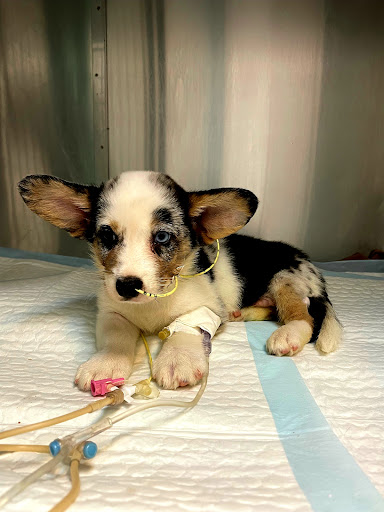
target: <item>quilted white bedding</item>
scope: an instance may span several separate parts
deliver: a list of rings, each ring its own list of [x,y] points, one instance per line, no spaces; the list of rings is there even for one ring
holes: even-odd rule
[[[151,409],[126,420],[94,439],[100,448],[97,457],[81,465],[81,494],[70,511],[116,511],[149,512],[154,510],[191,511],[277,511],[359,512],[384,511],[384,274],[375,273],[325,272],[332,301],[345,329],[344,344],[337,353],[322,358],[310,344],[295,358],[277,358],[264,353],[265,340],[276,326],[271,322],[226,324],[214,339],[207,390],[197,407],[185,412],[175,408]],[[68,259],[62,264],[38,260],[0,257],[0,421],[2,430],[62,414],[83,406],[95,399],[73,387],[76,367],[94,352],[95,298],[97,279],[89,264]],[[65,466],[54,475],[47,475],[6,506],[5,511],[41,511],[50,509],[70,488]],[[0,457],[0,494],[48,459],[48,454],[2,453]],[[95,413],[61,425],[15,438],[6,441],[46,444],[96,420],[103,413]],[[144,352],[140,345],[132,383],[149,375]],[[191,399],[196,392],[197,388],[162,392],[160,396]],[[160,342],[154,336],[149,342],[155,355]]]

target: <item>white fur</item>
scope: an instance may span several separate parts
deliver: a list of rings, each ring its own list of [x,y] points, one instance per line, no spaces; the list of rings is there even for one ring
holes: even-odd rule
[[[319,336],[316,342],[316,348],[319,352],[319,353],[324,355],[332,352],[336,350],[339,346],[341,342],[342,338],[342,329],[341,325],[337,319],[333,310],[331,306],[327,304],[327,312],[324,320],[322,326]]]
[[[99,306],[96,329],[96,342],[99,352],[79,367],[75,379],[75,383],[82,389],[89,390],[92,379],[97,380],[111,377],[115,378],[120,377],[128,377],[132,369],[136,343],[139,333],[139,329],[129,322],[121,315],[114,311],[109,311]]]
[[[114,300],[123,300],[116,292],[116,279],[131,276],[137,277],[143,281],[144,290],[158,292],[159,284],[156,275],[155,257],[150,248],[148,242],[150,235],[151,220],[153,212],[157,209],[168,205],[167,194],[150,179],[156,173],[135,171],[137,172],[126,172],[120,175],[117,186],[113,187],[105,196],[108,207],[99,218],[97,224],[98,226],[116,223],[123,228],[124,246],[119,250],[118,263],[113,270],[113,275],[106,275],[106,290]],[[148,302],[148,297],[140,295],[131,302]]]
[[[195,335],[182,332],[173,334],[165,343],[161,351],[154,364],[153,370],[153,374],[158,384],[167,389],[175,389],[181,385],[187,384],[192,385],[196,384],[206,373],[208,368],[208,363],[204,351],[201,335]]]

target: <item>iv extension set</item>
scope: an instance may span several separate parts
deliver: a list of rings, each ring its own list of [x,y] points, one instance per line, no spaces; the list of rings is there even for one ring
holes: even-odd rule
[[[0,440],[38,430],[71,420],[80,416],[100,410],[107,406],[117,406],[123,403],[130,405],[123,411],[108,415],[91,425],[59,439],[53,439],[49,445],[17,444],[0,444],[0,452],[32,452],[46,454],[51,454],[52,458],[12,487],[0,497],[0,509],[20,493],[47,473],[51,473],[60,463],[69,465],[71,488],[67,495],[58,503],[50,509],[50,512],[61,512],[66,510],[78,497],[80,490],[79,466],[82,459],[91,459],[97,455],[97,446],[91,439],[97,435],[113,427],[116,423],[145,410],[156,407],[171,407],[192,408],[198,403],[204,392],[207,384],[208,372],[204,375],[199,389],[194,399],[190,401],[185,401],[159,398],[160,391],[152,380],[152,359],[146,338],[140,333],[147,352],[151,374],[149,378],[132,385],[126,385],[124,378],[114,379],[105,379],[91,382],[91,392],[93,396],[105,396],[82,408],[67,414],[36,423],[15,428],[0,433]],[[221,319],[207,307],[201,307],[193,311],[179,317],[159,333],[160,339],[165,340],[175,332],[184,332],[201,336],[208,362],[211,340],[221,323]],[[214,263],[204,271],[194,275],[178,277],[194,277],[208,272],[216,263],[219,255],[219,243],[217,239],[217,253]],[[144,402],[135,400],[138,398],[152,399]],[[171,293],[177,289],[177,279],[175,286]]]

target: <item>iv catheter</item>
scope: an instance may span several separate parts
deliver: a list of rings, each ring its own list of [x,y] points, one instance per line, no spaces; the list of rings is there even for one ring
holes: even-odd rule
[[[49,511],[52,512],[63,512],[75,501],[80,491],[79,465],[82,458],[89,459],[93,458],[97,452],[97,445],[89,440],[100,433],[109,429],[116,423],[130,416],[151,408],[169,406],[174,407],[191,408],[198,403],[206,388],[209,369],[210,340],[220,323],[220,318],[207,308],[199,308],[204,311],[205,321],[200,325],[191,320],[191,315],[185,315],[159,333],[159,337],[163,340],[178,330],[188,332],[196,330],[203,333],[203,345],[206,353],[207,367],[207,372],[202,380],[200,388],[193,400],[187,401],[157,399],[144,404],[132,407],[132,394],[138,393],[149,398],[157,395],[150,386],[153,377],[152,370],[152,357],[145,336],[140,333],[148,355],[150,370],[150,377],[126,389],[125,393],[119,388],[112,389],[105,397],[78,410],[58,417],[32,424],[0,432],[0,440],[55,425],[101,409],[106,406],[118,405],[126,401],[130,403],[130,409],[106,417],[91,425],[61,439],[56,439],[47,445],[0,444],[0,452],[23,452],[50,453],[54,457],[12,487],[0,497],[0,509],[13,498],[44,475],[52,470],[61,462],[69,462],[72,487],[66,496]],[[97,381],[92,390],[94,396],[108,391],[111,384],[124,384],[124,379],[105,379],[101,381]],[[212,265],[204,271],[191,275],[183,275],[178,277],[189,278],[199,276],[204,274],[211,270],[218,260],[220,247],[217,239],[217,254]],[[151,294],[142,290],[136,290],[145,295],[157,297],[165,297],[175,292],[177,288],[177,276],[175,276],[175,287],[169,292],[165,294]]]
[[[52,512],[61,512],[67,509],[76,499],[80,491],[79,465],[82,458],[91,459],[97,454],[97,445],[89,440],[98,434],[109,429],[118,422],[130,416],[150,408],[169,406],[174,407],[191,408],[198,403],[206,388],[208,373],[203,377],[200,388],[193,400],[187,401],[158,399],[141,405],[131,407],[125,411],[108,416],[91,425],[61,439],[52,441],[49,446],[39,445],[6,445],[0,444],[0,451],[31,451],[41,453],[51,453],[53,458],[11,488],[0,497],[0,508],[45,474],[52,471],[59,463],[69,460],[72,488],[64,498],[49,511]],[[13,429],[0,433],[0,440],[27,432],[43,428],[72,419],[84,414],[98,410],[107,405],[120,405],[124,400],[124,392],[118,388],[108,393],[106,397],[91,404],[92,411],[88,406],[72,413],[48,420],[30,425]],[[152,365],[150,361],[151,372],[152,374]]]

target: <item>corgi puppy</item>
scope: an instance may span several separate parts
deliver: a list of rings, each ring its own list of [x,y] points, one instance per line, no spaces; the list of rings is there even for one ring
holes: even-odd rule
[[[96,334],[97,353],[79,367],[75,380],[80,389],[88,391],[92,379],[129,377],[132,369],[136,343],[141,332],[155,334],[180,316],[204,305],[223,321],[265,320],[275,314],[282,325],[268,338],[266,349],[269,354],[280,356],[294,356],[309,342],[316,342],[316,349],[323,354],[334,351],[340,343],[341,327],[328,297],[324,278],[303,252],[282,242],[271,242],[236,234],[253,217],[259,201],[251,191],[237,188],[226,188],[188,193],[166,174],[146,171],[124,173],[100,186],[86,186],[67,182],[52,176],[29,175],[19,183],[19,191],[26,204],[34,213],[77,238],[85,239],[90,243],[94,261],[100,272],[101,283],[99,295]],[[167,389],[196,384],[208,370],[201,336],[178,332],[165,341],[152,370],[159,385]],[[209,272],[190,279],[180,279],[177,291],[169,296],[157,298],[139,294],[138,289],[161,295],[174,287],[174,277],[183,269],[182,274],[196,274],[208,268],[214,260],[217,252],[216,238],[221,240],[220,256],[216,264]]]

